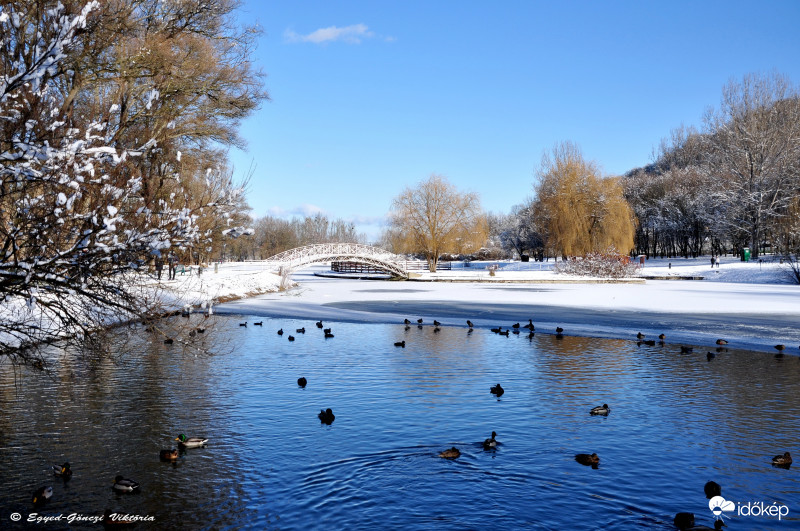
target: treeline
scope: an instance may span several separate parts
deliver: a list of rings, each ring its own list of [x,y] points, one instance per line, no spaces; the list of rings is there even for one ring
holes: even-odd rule
[[[324,243],[366,243],[366,236],[357,232],[353,223],[340,219],[331,220],[325,215],[319,213],[312,216],[287,220],[271,216],[265,216],[248,222],[253,233],[246,237],[228,241],[221,254],[224,259],[233,260],[264,260],[281,252],[300,246]]]
[[[695,256],[706,253],[738,253],[747,246],[754,258],[763,252],[796,253],[800,247],[800,101],[797,90],[783,75],[766,75],[749,75],[739,82],[731,82],[724,88],[720,107],[705,114],[703,131],[682,127],[675,130],[669,139],[662,142],[656,161],[649,166],[631,171],[623,179],[626,196],[638,219],[634,252],[656,256]]]

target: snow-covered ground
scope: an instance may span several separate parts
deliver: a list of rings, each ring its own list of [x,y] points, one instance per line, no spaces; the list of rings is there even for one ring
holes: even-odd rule
[[[704,280],[647,280],[635,283],[589,283],[565,279],[549,270],[551,265],[502,263],[494,278],[477,263],[468,269],[422,274],[420,280],[442,280],[438,282],[410,282],[316,277],[313,272],[330,273],[328,266],[321,265],[297,271],[293,278],[300,284],[291,290],[237,300],[217,306],[217,312],[305,319],[362,322],[401,323],[405,317],[412,320],[422,318],[429,324],[434,318],[446,325],[463,326],[468,318],[479,327],[507,326],[532,319],[538,333],[553,333],[558,325],[569,335],[632,339],[641,331],[651,340],[664,332],[667,342],[712,347],[717,339],[729,340],[729,347],[774,352],[774,344],[785,344],[787,354],[800,354],[800,286],[791,283],[783,266],[776,262],[744,262],[724,257],[719,269],[711,270],[709,259],[649,260],[642,272],[645,277],[704,277]],[[211,288],[215,273],[210,272],[206,290]],[[239,281],[229,278],[226,282],[230,290]],[[523,264],[533,270],[516,272]]]

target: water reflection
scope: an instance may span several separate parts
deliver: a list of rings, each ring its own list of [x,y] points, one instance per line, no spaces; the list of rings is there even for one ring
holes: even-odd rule
[[[780,527],[800,526],[796,470],[771,467],[772,456],[797,449],[800,420],[800,359],[728,350],[707,361],[705,350],[682,355],[678,345],[650,346],[629,341],[519,334],[503,337],[482,329],[417,327],[331,323],[335,337],[327,340],[311,321],[264,320],[264,327],[238,327],[248,317],[221,318],[203,338],[188,335],[185,321],[176,322],[174,345],[164,345],[160,336],[141,332],[126,340],[127,353],[93,361],[54,353],[49,375],[0,367],[0,456],[5,466],[0,479],[0,520],[14,529],[9,513],[31,514],[30,494],[39,486],[53,485],[54,496],[39,512],[101,514],[105,509],[155,517],[160,528],[222,529],[251,527],[289,529],[325,526],[333,528],[472,528],[488,524],[537,529],[672,528],[672,516],[679,511],[695,512],[700,523],[712,525],[702,486],[711,478],[722,485],[725,499],[787,502],[792,510]],[[159,461],[160,449],[174,447],[177,434],[209,437],[208,447],[185,450],[174,463]],[[141,483],[139,495],[116,494],[111,487],[118,473]],[[51,465],[69,461],[75,474],[67,483],[53,477]],[[737,529],[772,528],[769,520],[737,518]],[[601,464],[595,469],[575,462],[576,454],[598,454]],[[337,419],[330,427],[319,422],[317,412],[332,407]],[[440,451],[455,445],[462,453],[456,461],[437,458]],[[590,416],[589,409],[605,402],[612,407],[609,416]],[[290,343],[277,329],[294,330],[304,326],[307,331]],[[482,443],[495,430],[501,445],[485,452]],[[498,399],[488,389],[499,382],[506,391]],[[305,389],[296,384],[301,375],[308,380]]]

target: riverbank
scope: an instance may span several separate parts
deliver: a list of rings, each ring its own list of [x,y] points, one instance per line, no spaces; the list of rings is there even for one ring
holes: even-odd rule
[[[292,290],[242,299],[219,305],[216,311],[268,317],[359,322],[402,323],[405,318],[431,323],[435,319],[447,326],[464,326],[468,318],[478,327],[508,327],[517,322],[525,323],[532,318],[538,333],[554,333],[558,325],[572,336],[635,339],[640,332],[652,339],[663,333],[667,342],[713,348],[717,339],[727,339],[729,348],[774,352],[774,344],[785,344],[787,353],[797,355],[800,350],[800,286],[790,284],[779,264],[742,263],[723,260],[719,274],[707,267],[706,280],[647,280],[642,284],[608,284],[482,283],[367,281],[315,277],[314,272],[328,270],[324,265],[297,271],[293,278],[299,285]],[[705,260],[679,260],[650,261],[645,268],[646,273],[656,276],[699,276]],[[505,273],[502,269],[496,274],[502,278]],[[455,272],[440,272],[444,276]]]

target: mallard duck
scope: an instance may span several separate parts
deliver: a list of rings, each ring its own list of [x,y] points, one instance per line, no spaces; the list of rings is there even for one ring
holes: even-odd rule
[[[330,425],[335,420],[335,416],[330,408],[325,410],[321,410],[318,416],[321,422],[325,424]]]
[[[132,492],[139,488],[139,484],[135,481],[125,478],[121,475],[117,475],[114,480],[113,489],[123,492]]]
[[[33,494],[32,499],[32,503],[37,506],[42,504],[46,502],[53,494],[53,488],[50,486],[44,486],[37,489]]]
[[[711,499],[715,497],[721,495],[721,486],[717,483],[713,481],[708,481],[704,487],[704,492],[707,498],[707,499]]]
[[[665,334],[661,333],[658,337],[660,341],[664,341],[666,337]]]
[[[299,377],[297,381],[298,386],[302,387],[304,388],[307,384],[307,379],[304,377]]]
[[[439,453],[439,457],[447,459],[453,459],[458,458],[461,454],[459,450],[455,447],[451,447],[451,448],[446,450]]]
[[[160,455],[159,453],[160,460],[165,461],[174,461],[178,459],[179,453],[177,447],[172,449],[164,449],[160,450]]]
[[[643,333],[639,332],[638,334],[637,332],[637,339],[641,340],[645,338],[646,337]]]
[[[497,435],[495,431],[493,431],[490,438],[485,439],[483,443],[483,448],[489,450],[487,449],[492,449],[496,447],[497,446],[496,435]]]
[[[723,339],[717,339],[716,342],[717,345],[727,345],[728,343],[728,341]]]
[[[441,324],[438,320],[434,320],[433,323],[435,327],[437,327],[441,325]]]
[[[187,437],[183,434],[181,434],[174,440],[178,441],[179,446],[186,448],[194,448],[204,446],[206,446],[208,439],[199,437]]]
[[[791,456],[789,452],[785,452],[783,456],[779,455],[772,458],[772,463],[776,465],[788,465],[792,464],[792,460]]]
[[[404,341],[396,342],[394,344],[395,347],[400,347],[405,348],[405,341],[403,340]]]
[[[72,475],[72,471],[70,467],[70,462],[66,462],[62,465],[55,465],[52,467],[54,475],[65,479],[69,479]]]
[[[595,453],[590,454],[578,454],[575,456],[575,460],[580,463],[584,465],[595,465],[599,464],[599,456]]]
[[[423,319],[421,318],[420,317],[417,321],[418,324],[422,324],[423,323]]]
[[[502,396],[504,394],[504,390],[500,384],[498,383],[497,385],[490,388],[490,392],[498,397]]]
[[[600,415],[607,416],[610,412],[610,407],[606,404],[601,405],[603,406],[598,406],[591,409],[590,412],[591,415]]]

